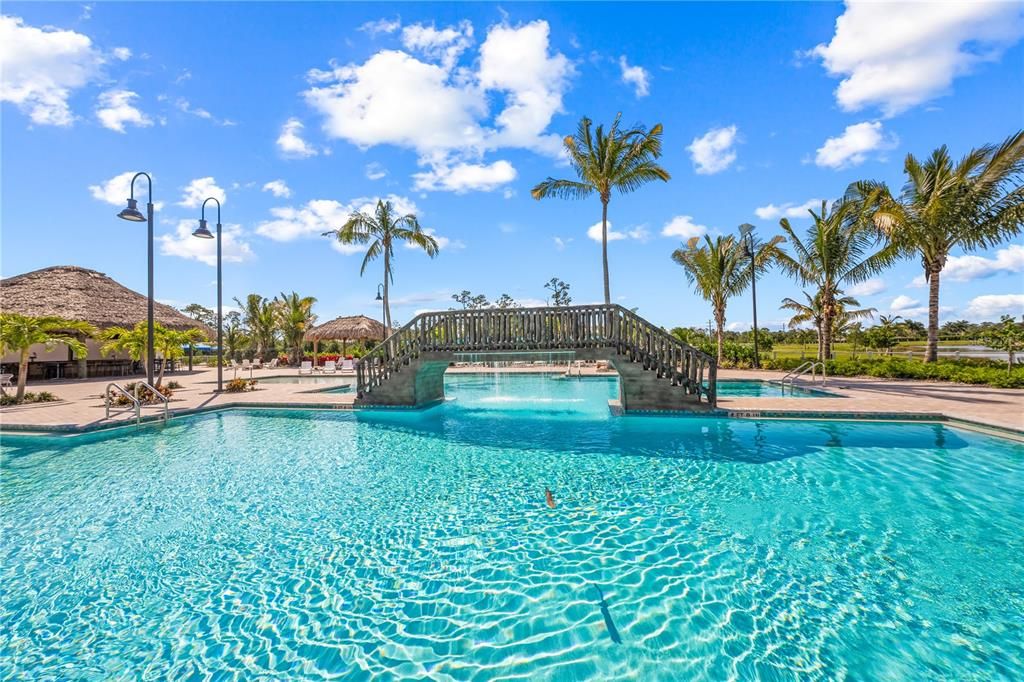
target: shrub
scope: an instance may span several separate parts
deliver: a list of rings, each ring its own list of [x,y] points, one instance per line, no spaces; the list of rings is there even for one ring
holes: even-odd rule
[[[896,357],[830,360],[825,364],[828,376],[867,376],[890,379],[912,379],[988,385],[1001,388],[1024,388],[1024,366],[1017,366],[1008,374],[1002,362],[975,359],[941,360],[936,363],[926,363],[920,360]],[[763,359],[762,364],[763,368],[787,371],[794,369],[806,361],[798,358]]]
[[[254,390],[257,384],[257,379],[234,378],[225,385],[224,390],[226,392],[236,393]]]
[[[36,393],[30,392],[26,392],[19,404],[14,395],[0,395],[0,406],[6,406],[20,404],[25,404],[49,402],[59,401],[61,399],[47,391],[43,391]]]
[[[182,387],[180,383],[176,381],[170,381],[166,384],[166,388],[170,389],[175,390],[181,389]]]
[[[162,403],[150,389],[142,387],[139,393],[138,398],[143,405],[149,405]],[[113,405],[123,406],[130,405],[131,401],[122,394],[119,393],[113,396],[112,401]],[[173,395],[173,389],[168,385],[163,385],[158,387],[159,391],[164,397],[169,398]],[[124,389],[130,394],[134,396],[137,382],[131,382],[124,385]]]

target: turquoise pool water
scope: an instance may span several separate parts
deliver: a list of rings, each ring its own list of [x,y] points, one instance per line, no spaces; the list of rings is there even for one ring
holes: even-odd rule
[[[461,376],[448,384],[455,401],[421,412],[230,411],[174,420],[168,426],[67,440],[3,439],[0,473],[0,679],[242,679],[686,679],[1022,679],[1024,660],[1024,445],[932,424],[758,421],[662,417],[609,417],[605,403],[615,383],[503,376],[504,385]],[[548,488],[557,507],[544,503]]]
[[[718,397],[724,398],[735,397],[785,397],[789,398],[822,397],[837,397],[829,392],[798,386],[794,386],[755,380],[726,380],[717,382]]]

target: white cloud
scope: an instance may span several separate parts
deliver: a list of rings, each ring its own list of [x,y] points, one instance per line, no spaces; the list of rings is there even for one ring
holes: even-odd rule
[[[116,47],[112,52],[113,56],[117,59],[121,61],[126,61],[131,58],[132,54],[133,54],[130,48],[124,47]]]
[[[694,237],[700,237],[707,233],[707,227],[703,225],[695,224],[691,216],[680,215],[674,217],[665,224],[661,231],[662,236],[679,238],[685,241]]]
[[[177,204],[185,207],[196,208],[200,206],[207,198],[212,197],[216,199],[221,203],[226,203],[226,194],[224,190],[217,185],[213,177],[194,178],[183,190],[182,200]]]
[[[884,280],[880,278],[872,278],[856,284],[850,287],[847,293],[851,296],[872,296],[884,292],[887,286]]]
[[[968,318],[976,320],[996,320],[1000,315],[1008,314],[1018,317],[1024,314],[1024,294],[990,294],[976,297],[971,300],[965,310],[965,314]]]
[[[877,104],[888,117],[947,92],[956,77],[967,74],[980,63],[995,60],[1024,33],[1019,2],[877,2],[865,0],[847,0],[845,12],[836,20],[836,31],[829,44],[819,44],[809,54],[821,59],[829,74],[842,79],[834,94],[842,110],[853,111]]]
[[[558,251],[562,251],[573,241],[573,238],[564,238],[556,236],[553,239],[555,246]]]
[[[12,16],[0,16],[0,62],[3,66],[3,76],[0,80],[0,101],[12,102],[37,125],[71,126],[75,118],[67,101],[73,93],[98,77],[104,60],[87,36],[73,31],[47,27],[41,28],[25,25],[21,18]]]
[[[491,191],[514,180],[518,173],[509,161],[500,160],[489,164],[478,164],[462,163],[452,166],[437,164],[432,170],[414,174],[414,189],[428,191],[450,191],[460,194],[470,191]]]
[[[828,138],[822,147],[817,150],[815,160],[816,166],[837,169],[860,164],[867,160],[869,153],[883,151],[894,148],[898,143],[898,138],[893,134],[887,136],[880,121],[858,123],[846,127],[841,136]]]
[[[300,135],[305,126],[296,118],[289,118],[282,127],[280,134],[276,142],[278,147],[283,154],[288,157],[303,158],[317,155],[318,152],[314,146],[308,144]]]
[[[434,25],[413,24],[402,29],[401,40],[404,47],[412,52],[418,52],[426,56],[439,61],[446,70],[450,70],[455,64],[459,57],[472,43],[473,27],[469,21],[461,21],[457,27],[451,26],[439,30]]]
[[[152,125],[153,121],[132,103],[138,98],[137,93],[127,90],[110,90],[100,94],[97,101],[96,116],[104,127],[124,134],[126,124],[134,125],[140,127],[147,127]]]
[[[797,218],[806,218],[810,217],[808,211],[812,209],[816,210],[820,210],[821,206],[821,199],[811,199],[801,204],[787,203],[777,206],[770,203],[765,206],[756,208],[754,212],[757,217],[764,220],[769,220],[784,217],[796,219]]]
[[[196,220],[179,220],[174,233],[159,236],[161,254],[199,261],[210,266],[216,266],[216,240],[195,237],[191,234],[199,226]],[[251,247],[244,239],[241,226],[236,224],[223,224],[221,238],[223,262],[243,262],[255,257]]]
[[[948,258],[946,264],[940,274],[940,281],[946,281],[965,282],[988,277],[1002,273],[1016,273],[1024,271],[1024,245],[1018,244],[1011,244],[1007,248],[999,249],[993,259],[975,255],[954,256]],[[927,285],[924,276],[920,275],[913,280],[912,286],[921,287]]]
[[[619,64],[621,71],[621,78],[623,83],[633,86],[636,98],[641,98],[649,95],[649,88],[650,72],[639,66],[630,66],[627,61],[624,55],[619,57]]]
[[[734,146],[738,141],[738,128],[734,125],[725,127],[713,128],[702,136],[695,138],[687,148],[698,174],[715,174],[728,168],[738,157]]]
[[[373,38],[380,34],[389,34],[398,30],[401,26],[400,18],[396,17],[395,19],[382,19],[366,22],[360,26],[357,30],[367,33]]]
[[[219,125],[227,127],[236,125],[236,123],[228,119],[219,119],[207,110],[201,107],[193,107],[187,98],[177,98],[174,104],[177,109],[183,112],[197,117],[202,119],[211,121]]]
[[[135,171],[128,171],[115,176],[97,185],[90,185],[88,188],[93,198],[118,207],[125,207],[131,192],[131,182],[136,173]],[[149,190],[148,183],[144,177],[140,177],[135,184],[135,197],[143,208],[148,200]],[[154,205],[154,211],[160,211],[165,203],[157,201]]]
[[[514,27],[502,24],[491,27],[479,50],[479,59],[460,66],[473,29],[468,22],[443,29],[414,25],[402,32],[403,43],[420,57],[398,50],[381,50],[361,64],[333,65],[327,70],[312,69],[307,75],[312,86],[303,93],[307,103],[324,116],[323,129],[327,137],[343,139],[362,148],[389,144],[417,151],[419,166],[426,168],[424,182],[444,186],[440,179],[454,169],[479,172],[485,168],[508,175],[511,166],[506,162],[486,164],[480,161],[485,153],[503,148],[529,149],[558,158],[562,153],[561,136],[546,131],[554,115],[562,110],[562,97],[574,68],[566,57],[550,49],[549,25],[541,20]],[[488,102],[501,102],[502,109],[492,116]]]
[[[892,300],[890,304],[890,310],[893,312],[899,312],[908,310],[918,306],[919,301],[908,296],[904,295],[899,295]]]
[[[270,209],[272,220],[262,222],[254,229],[257,234],[276,241],[285,242],[302,237],[319,236],[324,232],[340,228],[348,219],[352,212],[363,212],[373,215],[378,198],[361,197],[344,204],[335,200],[323,199],[312,200],[300,207],[277,207]],[[414,202],[404,197],[392,194],[381,198],[392,203],[394,211],[399,215],[418,214],[418,210]],[[361,245],[343,245],[332,239],[332,247],[345,254],[363,252],[366,248]]]
[[[635,226],[626,232],[628,237],[645,243],[650,240],[651,234],[646,225],[645,224]]]
[[[365,170],[365,176],[371,180],[378,180],[388,176],[388,171],[379,162],[372,162],[366,165]]]
[[[602,223],[598,222],[588,228],[586,233],[588,238],[599,243],[602,243]],[[625,233],[612,230],[612,221],[607,221],[607,238],[608,242],[627,239],[628,235]]]
[[[292,192],[285,181],[280,179],[266,182],[262,187],[262,191],[270,191],[275,197],[282,198],[291,198]]]

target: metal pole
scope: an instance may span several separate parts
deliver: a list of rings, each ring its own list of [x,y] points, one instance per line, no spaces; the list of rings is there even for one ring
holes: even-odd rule
[[[217,367],[217,391],[222,393],[223,387],[223,337],[222,310],[222,263],[221,242],[222,226],[220,220],[220,210],[218,201],[217,245],[217,342],[218,346]]]
[[[754,361],[754,368],[760,369],[758,342],[757,308],[756,301],[756,273],[754,248],[752,235],[748,236],[749,243],[748,247],[750,251],[751,259],[752,279],[753,325]]]
[[[148,272],[147,333],[147,383],[153,387],[154,375],[155,351],[154,334],[154,206],[152,200],[152,185],[150,181],[150,194],[147,206],[148,240]]]

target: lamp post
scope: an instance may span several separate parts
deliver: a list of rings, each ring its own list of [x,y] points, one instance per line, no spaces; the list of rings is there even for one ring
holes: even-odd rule
[[[201,217],[198,228],[193,232],[193,236],[204,239],[213,239],[214,235],[209,231],[205,217],[205,205],[212,200],[217,206],[216,241],[217,285],[217,392],[223,392],[223,337],[222,310],[222,240],[221,207],[219,200],[214,197],[206,198],[201,207]]]
[[[383,283],[378,285],[378,289],[375,301],[382,302],[382,322],[386,327],[385,316],[385,312],[383,304],[384,299],[383,296]],[[385,337],[388,336],[389,330],[385,329]]]
[[[757,308],[756,301],[756,270],[753,232],[755,228],[752,224],[746,223],[739,226],[739,230],[744,240],[745,249],[751,260],[751,264],[753,315],[753,334],[754,356],[754,368],[760,369],[758,345]]]
[[[152,387],[154,379],[155,346],[154,341],[154,225],[154,207],[152,197],[152,179],[146,172],[139,172],[133,176],[130,187],[130,196],[127,201],[127,207],[116,215],[120,218],[133,222],[148,222],[148,290],[147,313],[147,383]],[[137,202],[134,196],[134,183],[140,176],[144,176],[148,182],[148,195],[147,212],[145,216],[137,209]]]

